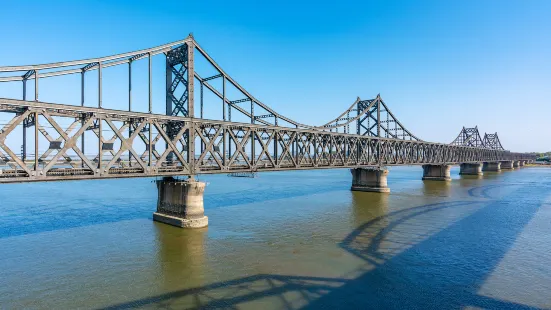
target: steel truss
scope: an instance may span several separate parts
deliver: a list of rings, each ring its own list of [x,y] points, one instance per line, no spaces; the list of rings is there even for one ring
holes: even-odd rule
[[[14,117],[2,129],[0,135],[0,157],[13,165],[1,170],[0,182],[14,182],[156,176],[207,174],[212,173],[272,171],[390,165],[462,163],[507,160],[531,160],[534,156],[503,151],[409,140],[391,139],[315,130],[227,122],[93,108],[15,100],[0,99],[0,111],[11,113]],[[34,116],[36,141],[34,158],[25,160],[5,143],[9,134],[29,116]],[[115,134],[115,138],[103,139],[102,131],[98,131],[98,144],[91,155],[85,155],[78,142],[86,130],[94,130],[94,124],[108,126]],[[46,139],[48,150],[40,154],[41,142],[38,138],[41,134],[40,127],[45,125],[52,126],[61,139]],[[202,148],[196,157],[190,156],[193,142],[202,142]],[[70,129],[63,130],[59,124],[62,119],[74,122]],[[131,136],[125,136],[122,131],[129,126],[133,128]],[[145,151],[138,150],[138,144],[145,145]],[[129,153],[127,160],[122,160],[124,153]],[[67,155],[69,150],[74,152],[74,156]]]
[[[450,145],[467,146],[474,147],[491,149],[496,150],[504,150],[499,139],[497,132],[493,134],[489,134],[485,133],[483,140],[476,125],[474,128],[467,128],[463,127],[457,138]]]
[[[497,132],[493,134],[489,134],[485,133],[484,139],[483,142],[485,146],[486,147],[491,149],[500,150],[504,150],[503,146],[502,146],[498,136]]]
[[[22,82],[22,99],[0,99],[0,112],[11,118],[0,132],[0,182],[12,182],[156,176],[187,175],[215,173],[271,171],[415,164],[442,164],[524,159],[534,159],[532,155],[504,151],[497,134],[487,135],[481,140],[477,129],[464,129],[459,137],[450,145],[421,141],[401,124],[378,94],[375,99],[363,100],[359,98],[337,118],[321,126],[312,126],[297,122],[277,112],[250,94],[218,65],[197,43],[191,34],[186,39],[157,47],[99,58],[37,65],[0,67],[0,82]],[[39,85],[43,79],[72,74],[80,75],[80,106],[39,102]],[[128,64],[128,112],[103,108],[102,73],[106,68]],[[132,112],[132,64],[146,59],[148,63],[148,113]],[[166,116],[152,113],[152,57],[165,55]],[[85,107],[85,76],[97,70],[97,107]],[[204,91],[212,93],[222,111],[221,120],[209,120],[204,117]],[[195,56],[203,57],[203,63],[211,66],[210,74],[202,75],[196,71]],[[27,83],[34,79],[34,102],[27,99]],[[232,122],[232,111],[245,122]],[[21,138],[12,133],[17,128],[23,129]],[[194,112],[198,100],[199,113]],[[197,97],[194,93],[196,87],[200,92]]]
[[[479,133],[477,126],[473,127],[475,128],[469,128],[463,127],[460,133],[456,139],[450,144],[452,145],[465,146],[478,147],[485,148],[485,144],[482,139]]]

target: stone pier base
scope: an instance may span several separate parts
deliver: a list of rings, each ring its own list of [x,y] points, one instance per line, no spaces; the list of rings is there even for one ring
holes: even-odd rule
[[[208,217],[204,216],[203,195],[205,186],[205,182],[199,182],[192,180],[178,180],[171,177],[166,177],[161,180],[156,181],[158,190],[158,198],[157,211],[153,215],[153,220],[174,226],[185,228],[199,228],[208,226]]]
[[[350,170],[353,177],[351,190],[354,191],[374,192],[385,193],[391,192],[387,185],[387,180],[388,170],[379,168],[355,168]]]
[[[501,171],[501,162],[484,162],[483,165],[483,171],[497,172]]]
[[[513,168],[519,168],[520,166],[520,161],[516,160],[518,161],[513,161]]]
[[[519,167],[521,167],[525,166],[525,161],[521,160],[519,162]]]
[[[514,161],[501,161],[501,169],[507,169],[509,170],[514,169],[513,162]]]
[[[482,164],[480,163],[462,163],[460,166],[460,175],[483,175],[482,168]]]
[[[426,164],[428,165],[423,165],[423,176],[422,180],[430,180],[443,181],[447,181],[451,180],[450,173],[451,165],[434,165]]]

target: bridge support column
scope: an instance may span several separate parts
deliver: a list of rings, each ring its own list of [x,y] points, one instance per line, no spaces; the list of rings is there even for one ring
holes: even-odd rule
[[[430,180],[443,181],[447,181],[451,180],[450,173],[451,165],[434,165],[426,164],[428,165],[423,165],[423,176],[422,180]]]
[[[513,162],[514,161],[501,161],[501,169],[506,169],[510,170],[514,169]]]
[[[519,163],[519,167],[521,167],[525,166],[525,161],[524,160],[520,160]]]
[[[520,166],[520,161],[516,160],[518,161],[513,161],[513,168],[519,168]]]
[[[480,163],[462,163],[460,166],[460,175],[481,175],[483,174],[482,169],[482,164]]]
[[[353,191],[376,192],[382,193],[386,193],[391,192],[387,185],[387,180],[388,170],[379,168],[355,168],[350,170],[353,177],[351,189]]]
[[[156,181],[158,190],[158,197],[157,212],[153,213],[153,220],[174,226],[185,228],[199,228],[208,226],[208,217],[204,216],[203,195],[205,186],[205,182],[199,182],[192,179],[186,180],[178,180],[171,177],[166,177],[161,180]]]
[[[483,171],[497,172],[501,171],[501,162],[484,162],[483,165]]]

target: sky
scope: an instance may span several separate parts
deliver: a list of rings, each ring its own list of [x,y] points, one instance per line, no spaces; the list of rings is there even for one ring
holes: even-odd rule
[[[368,99],[380,94],[393,113],[408,130],[423,140],[450,143],[464,126],[471,127],[477,125],[482,134],[497,132],[504,147],[512,151],[551,151],[551,136],[549,126],[551,87],[551,1],[338,1],[334,2],[264,1],[76,1],[0,0],[0,66],[44,63],[104,56],[151,47],[183,39],[190,33],[220,66],[254,96],[280,113],[302,123],[318,125],[336,117],[358,97]],[[46,82],[40,86],[41,101],[79,101],[79,80],[74,78],[55,83]],[[128,88],[123,68],[103,81],[107,107],[120,108]],[[163,84],[160,60],[155,60],[154,110],[161,113],[164,106]],[[145,108],[146,81],[137,77],[134,95],[136,108]],[[0,85],[0,98],[5,94],[20,94],[20,85]],[[137,65],[136,70],[144,70],[145,63]]]

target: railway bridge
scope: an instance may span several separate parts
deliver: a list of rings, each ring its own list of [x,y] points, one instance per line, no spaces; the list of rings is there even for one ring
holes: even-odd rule
[[[424,180],[450,181],[450,165],[460,164],[460,174],[480,175],[485,171],[516,168],[536,159],[534,155],[507,151],[501,145],[497,133],[480,136],[477,128],[463,128],[457,138],[449,144],[424,141],[415,136],[400,123],[379,95],[371,99],[356,99],[349,108],[333,120],[318,126],[303,124],[281,114],[252,95],[220,67],[191,35],[183,40],[147,49],[98,58],[34,65],[0,67],[0,84],[9,86],[0,90],[0,183],[143,177],[163,177],[157,183],[159,197],[154,220],[181,227],[205,227],[209,219],[204,215],[203,198],[205,183],[195,180],[194,176],[201,174],[253,173],[265,171],[348,168],[352,171],[352,190],[359,191],[389,192],[386,167],[397,165],[422,165]],[[72,99],[44,99],[38,94],[46,92],[49,98],[59,94],[59,89],[65,89],[68,94],[78,94]],[[153,104],[153,89],[163,88],[161,112],[155,111],[159,106]],[[122,90],[126,95],[108,98],[106,90]],[[147,107],[140,110],[136,104],[137,98],[147,102]],[[113,79],[110,84],[104,81],[110,73]],[[162,72],[161,78],[154,79],[154,72]],[[135,91],[135,84],[143,85]]]

